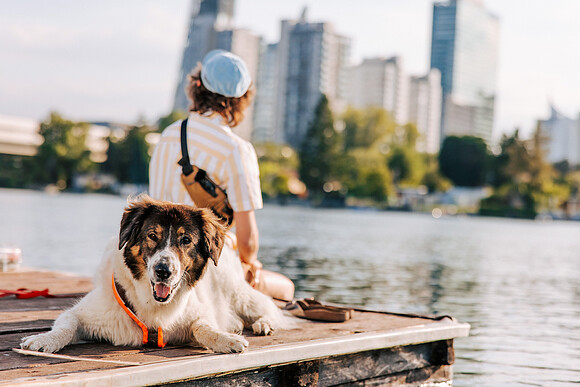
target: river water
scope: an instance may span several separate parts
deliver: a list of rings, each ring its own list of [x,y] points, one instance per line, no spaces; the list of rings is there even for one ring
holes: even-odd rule
[[[297,297],[314,296],[323,301],[356,305],[389,311],[431,314],[449,314],[471,325],[470,337],[455,340],[456,356],[454,386],[562,386],[580,383],[580,222],[544,222],[474,217],[444,217],[437,219],[425,214],[344,210],[326,210],[268,205],[257,213],[261,242],[260,257],[265,267],[288,275],[296,283]],[[24,190],[0,190],[0,244],[21,247],[25,266],[91,275],[100,260],[105,243],[117,233],[125,199],[116,196],[63,194],[54,195]]]

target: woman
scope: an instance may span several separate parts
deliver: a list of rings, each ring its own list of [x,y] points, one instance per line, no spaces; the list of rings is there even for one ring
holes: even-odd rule
[[[251,89],[251,79],[246,65],[237,55],[221,50],[214,50],[206,55],[201,64],[188,77],[187,93],[191,103],[187,126],[187,142],[191,164],[203,169],[214,182],[227,192],[228,200],[233,210],[235,236],[230,233],[230,242],[225,245],[222,255],[232,253],[236,249],[243,264],[248,282],[264,293],[280,300],[293,300],[294,286],[290,280],[280,274],[263,270],[258,258],[259,234],[254,211],[263,207],[259,177],[259,170],[256,153],[252,145],[230,130],[242,121],[244,111],[250,104],[253,93]],[[195,205],[181,182],[181,166],[177,164],[181,158],[180,135],[181,122],[176,122],[165,129],[153,153],[150,165],[150,195],[156,199]]]

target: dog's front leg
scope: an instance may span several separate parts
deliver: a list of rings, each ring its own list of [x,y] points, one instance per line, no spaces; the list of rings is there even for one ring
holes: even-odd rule
[[[51,331],[44,333],[23,338],[21,342],[21,348],[36,351],[41,351],[51,353],[57,352],[65,346],[77,340],[78,338],[78,333],[79,321],[73,309],[64,312],[56,319]]]
[[[215,352],[222,353],[236,353],[244,351],[249,345],[248,341],[241,335],[218,331],[210,326],[208,323],[196,322],[192,328],[193,335],[196,341],[203,346]]]

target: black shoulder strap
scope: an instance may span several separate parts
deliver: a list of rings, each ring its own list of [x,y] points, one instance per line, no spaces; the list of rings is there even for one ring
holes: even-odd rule
[[[192,165],[191,165],[188,152],[187,139],[187,123],[188,119],[187,118],[182,121],[181,126],[181,147],[182,157],[178,163],[178,164],[182,166],[182,171],[185,176],[190,175],[193,171]]]

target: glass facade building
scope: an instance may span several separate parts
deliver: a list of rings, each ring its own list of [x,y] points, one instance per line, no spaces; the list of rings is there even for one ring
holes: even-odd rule
[[[441,82],[443,93],[441,136],[442,140],[447,135],[471,135],[480,137],[490,143],[493,126],[498,45],[499,22],[497,17],[486,10],[482,0],[451,0],[443,3],[434,3],[433,8],[432,43],[431,48],[431,68],[437,68],[441,73]]]
[[[189,106],[189,101],[185,93],[185,87],[187,83],[187,76],[196,66],[202,60],[206,53],[217,47],[216,37],[217,31],[230,28],[233,18],[234,0],[192,0],[192,12],[188,32],[187,42],[183,54],[175,95],[173,110],[187,111]]]

